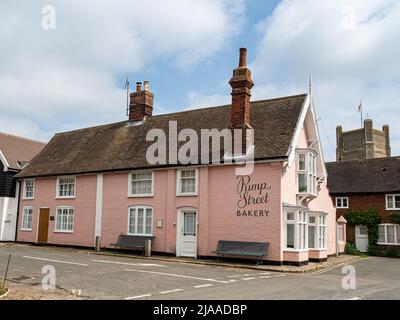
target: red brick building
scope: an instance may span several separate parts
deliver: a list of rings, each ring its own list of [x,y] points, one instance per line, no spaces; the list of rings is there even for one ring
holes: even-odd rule
[[[395,248],[400,249],[400,225],[393,222],[392,216],[396,215],[400,215],[400,157],[386,157],[373,159],[334,162],[326,164],[328,173],[328,184],[331,195],[337,209],[337,218],[344,217],[351,211],[365,211],[369,209],[373,209],[377,211],[381,220],[379,227],[379,234],[378,243],[382,249]],[[368,229],[364,226],[356,226],[347,224],[346,230],[347,242],[354,243],[360,251],[367,251],[368,247]]]

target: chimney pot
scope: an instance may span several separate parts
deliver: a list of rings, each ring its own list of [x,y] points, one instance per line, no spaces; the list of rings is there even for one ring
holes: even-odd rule
[[[136,85],[136,92],[140,92],[142,88],[142,83],[141,82],[137,82]]]
[[[246,67],[247,63],[247,49],[245,48],[240,48],[240,52],[239,67]]]
[[[142,88],[146,91],[149,91],[149,81],[144,81],[144,86],[143,87],[145,88]]]

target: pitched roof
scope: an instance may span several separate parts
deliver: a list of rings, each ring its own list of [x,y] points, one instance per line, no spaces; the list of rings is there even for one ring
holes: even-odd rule
[[[169,121],[177,121],[178,133],[181,129],[188,128],[194,129],[198,134],[200,140],[200,129],[224,129],[230,127],[231,105],[218,106],[149,117],[140,125],[127,121],[56,134],[41,153],[17,176],[26,177],[87,173],[156,167],[149,165],[146,159],[146,151],[154,142],[146,141],[146,135],[148,131],[154,128],[162,129],[168,135]],[[306,94],[270,100],[255,101],[251,103],[251,123],[255,133],[255,159],[262,159],[283,157],[287,156],[289,148],[306,96]]]
[[[360,193],[375,193],[400,192],[400,157],[392,157],[390,158],[381,158],[365,160],[359,160],[327,163],[326,165],[328,173],[328,186],[331,194]]]
[[[0,150],[8,164],[10,169],[20,170],[20,165],[19,167],[18,161],[24,161],[28,162],[32,160],[44,147],[45,143],[24,138],[4,133],[0,133]]]

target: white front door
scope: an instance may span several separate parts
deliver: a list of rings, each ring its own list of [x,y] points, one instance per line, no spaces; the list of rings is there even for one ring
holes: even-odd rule
[[[192,257],[197,258],[197,212],[192,209],[187,210],[183,209],[178,211],[177,245],[177,256]]]
[[[363,252],[367,252],[368,250],[368,231],[367,227],[358,225],[356,227],[356,247],[359,251]]]

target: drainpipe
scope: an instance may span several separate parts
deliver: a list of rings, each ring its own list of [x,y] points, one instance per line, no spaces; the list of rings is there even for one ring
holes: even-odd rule
[[[338,224],[337,220],[335,224],[336,228],[336,256],[339,256],[339,244],[338,239],[339,241],[338,232]]]
[[[18,196],[17,203],[17,211],[16,220],[15,233],[15,237],[14,241],[17,242],[18,227],[19,215],[20,206],[21,192],[21,184],[18,179],[17,181],[18,187],[18,195],[15,196]]]

